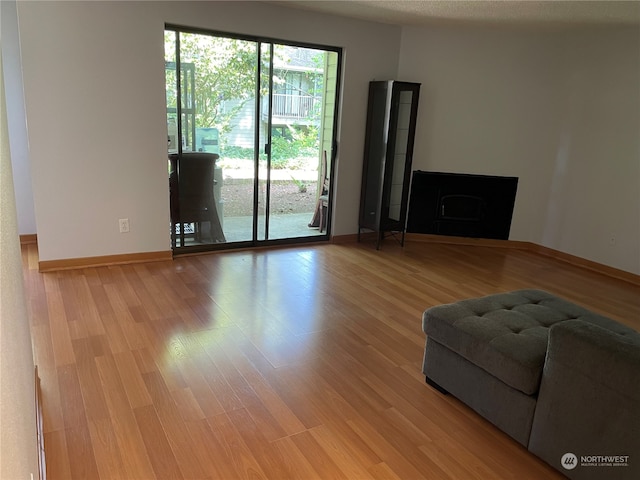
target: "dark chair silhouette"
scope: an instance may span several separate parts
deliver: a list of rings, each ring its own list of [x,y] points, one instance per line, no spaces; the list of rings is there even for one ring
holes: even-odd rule
[[[314,214],[312,219],[308,226],[311,228],[318,227],[320,232],[323,232],[326,228],[328,207],[329,189],[329,183],[327,159],[327,152],[323,150],[323,156],[321,164],[319,194]]]
[[[200,241],[203,233],[202,226],[203,222],[209,222],[209,236],[212,243],[225,242],[224,234],[221,227],[214,196],[214,174],[215,162],[220,155],[203,152],[184,152],[180,154],[169,154],[171,164],[170,183],[170,203],[172,226],[172,237],[174,247],[176,243],[175,225],[179,225],[180,245],[184,247],[184,225],[194,223],[196,241]]]

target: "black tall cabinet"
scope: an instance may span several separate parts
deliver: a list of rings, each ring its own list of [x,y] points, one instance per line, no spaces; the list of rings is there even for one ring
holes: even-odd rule
[[[359,218],[358,241],[362,230],[369,230],[376,233],[377,250],[386,234],[401,234],[401,241],[403,245],[405,230],[417,112],[420,84],[396,81],[372,81],[369,86],[369,95]]]

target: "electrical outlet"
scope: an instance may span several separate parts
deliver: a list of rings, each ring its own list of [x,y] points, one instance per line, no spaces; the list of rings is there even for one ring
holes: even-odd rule
[[[129,219],[127,218],[123,218],[125,219],[119,219],[119,229],[120,233],[128,233],[130,230]]]
[[[610,245],[615,245],[617,241],[616,235],[612,233],[609,240]]]

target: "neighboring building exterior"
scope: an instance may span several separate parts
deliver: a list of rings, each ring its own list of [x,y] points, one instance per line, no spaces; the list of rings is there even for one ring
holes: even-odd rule
[[[311,126],[321,127],[323,112],[323,103],[327,62],[327,57],[333,56],[323,51],[279,45],[274,60],[274,74],[272,104],[272,129],[283,135],[287,135],[287,129]],[[221,145],[254,148],[255,97],[246,101],[240,111],[232,121],[232,131],[221,141]],[[264,96],[261,100],[260,134],[262,139],[266,137],[268,122],[268,96]],[[238,105],[237,101],[227,101],[223,108],[229,109]]]

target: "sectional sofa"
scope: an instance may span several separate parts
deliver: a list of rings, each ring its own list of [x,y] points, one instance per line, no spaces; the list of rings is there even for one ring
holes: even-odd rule
[[[539,290],[520,290],[428,308],[423,315],[423,329],[427,337],[423,365],[427,383],[444,393],[451,393],[536,455],[574,480],[607,479],[640,479],[640,333],[607,317],[595,313],[550,293]]]

